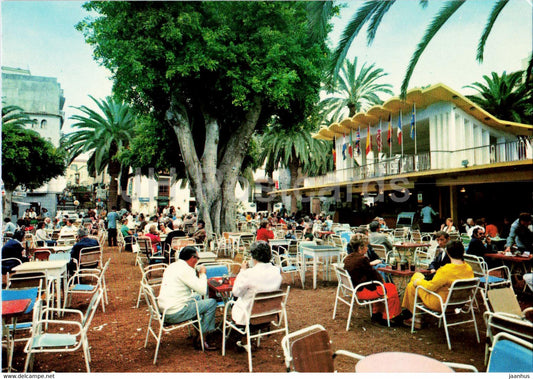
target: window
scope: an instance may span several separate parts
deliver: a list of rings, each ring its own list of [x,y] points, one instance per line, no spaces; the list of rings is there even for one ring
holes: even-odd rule
[[[44,118],[41,122],[40,126],[42,130],[43,129],[46,128],[47,124],[47,120],[44,120]]]

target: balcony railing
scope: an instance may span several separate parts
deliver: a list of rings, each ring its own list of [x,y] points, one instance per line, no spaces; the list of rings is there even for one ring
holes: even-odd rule
[[[533,158],[532,145],[533,137],[523,137],[516,141],[489,145],[453,151],[434,151],[411,155],[397,156],[380,160],[361,166],[337,170],[318,177],[306,178],[304,182],[305,187],[324,185],[347,181],[355,181],[414,172],[421,172],[436,169],[446,169],[525,160]]]

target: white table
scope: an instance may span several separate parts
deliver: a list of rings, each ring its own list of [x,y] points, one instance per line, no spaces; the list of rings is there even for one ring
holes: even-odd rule
[[[215,253],[207,251],[199,251],[198,253],[199,259],[198,263],[213,262],[216,260],[217,256]]]
[[[319,258],[327,258],[325,262],[327,266],[327,280],[329,280],[330,273],[329,272],[329,264],[330,258],[335,257],[339,260],[342,253],[342,249],[334,246],[324,245],[301,245],[300,248],[303,255],[302,264],[302,285],[306,284],[305,283],[305,279],[306,265],[307,258],[313,258],[313,289],[316,289],[317,271],[317,265]]]
[[[430,373],[434,372],[447,373],[454,373],[453,369],[436,359],[413,353],[399,352],[384,352],[367,356],[356,364],[355,371],[357,372],[378,373],[393,372],[397,373],[402,372],[421,372]]]
[[[69,252],[72,250],[73,246],[74,245],[58,245],[54,246],[48,246],[42,249],[54,250],[52,251],[54,252]]]
[[[63,288],[66,288],[67,284],[67,277],[66,273],[69,260],[55,260],[51,261],[38,261],[26,262],[13,268],[13,271],[18,272],[30,273],[35,272],[44,272],[48,281],[55,281],[58,308],[62,308],[61,297],[61,280],[63,280]]]

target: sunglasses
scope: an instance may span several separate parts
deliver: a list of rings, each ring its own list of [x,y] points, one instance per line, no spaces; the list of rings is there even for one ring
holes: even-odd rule
[[[200,259],[198,255],[193,255],[192,257],[197,259],[198,261]]]

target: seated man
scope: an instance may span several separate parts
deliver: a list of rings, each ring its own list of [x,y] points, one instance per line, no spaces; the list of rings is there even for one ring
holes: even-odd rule
[[[490,237],[485,237],[485,232],[483,227],[477,227],[473,229],[472,238],[470,242],[466,251],[467,254],[476,256],[483,257],[487,254],[492,252],[491,241]]]
[[[411,326],[411,320],[415,299],[416,286],[420,286],[437,293],[445,300],[448,294],[449,289],[454,281],[460,279],[469,279],[474,277],[473,271],[470,265],[463,260],[464,252],[464,245],[459,241],[449,241],[446,245],[446,253],[451,261],[437,270],[432,280],[425,280],[423,273],[415,273],[406,288],[401,307],[405,308],[404,315],[406,326]],[[438,298],[424,291],[420,291],[419,296],[425,306],[436,311],[441,311],[440,307],[440,303]],[[419,329],[422,325],[421,320],[415,320],[415,327]]]
[[[125,247],[124,250],[127,251],[132,251],[132,245],[131,247],[132,241],[132,237],[134,233],[129,227],[129,219],[125,218],[120,229],[120,232],[124,238],[125,243]]]
[[[215,314],[217,303],[215,299],[200,299],[207,294],[207,284],[206,267],[200,266],[198,270],[199,277],[196,273],[195,267],[199,259],[197,249],[192,246],[186,246],[180,252],[179,259],[167,267],[164,272],[158,300],[158,305],[161,310],[167,310],[164,322],[171,324],[175,324],[192,319],[196,317],[196,309],[193,298],[191,300],[191,291],[196,293],[194,296],[197,301],[200,317],[202,332],[206,338],[204,345],[204,350],[214,350],[217,348],[207,342],[208,334],[215,330]],[[198,333],[193,340],[195,348],[201,349]]]
[[[25,232],[22,230],[16,230],[13,235],[13,238],[4,243],[1,253],[2,259],[11,258],[15,258],[19,259],[23,263],[29,260],[25,253],[25,249],[21,242],[23,241]],[[13,267],[17,266],[19,263],[14,260],[10,260],[2,263],[2,273],[3,275],[11,271]]]
[[[438,269],[446,264],[450,263],[450,260],[445,250],[446,246],[450,239],[449,234],[443,231],[440,231],[435,234],[438,245],[435,253],[433,261],[430,263],[429,267],[430,273],[425,276],[425,280],[431,280],[435,274]]]
[[[390,239],[387,235],[380,232],[381,229],[378,221],[372,221],[369,225],[370,232],[369,239],[369,244],[378,244],[386,246],[387,252],[391,251],[393,247]]]
[[[205,223],[202,219],[197,222],[197,229],[193,234],[192,232],[189,236],[193,238],[197,244],[202,244],[204,241],[206,237]]]
[[[7,218],[4,218],[4,224],[2,232],[3,230],[4,235],[8,236],[12,236],[13,234],[16,230],[17,229],[15,225],[8,216]]]
[[[98,239],[88,237],[89,233],[87,229],[82,227],[78,229],[77,234],[77,238],[78,242],[74,245],[70,253],[71,259],[67,266],[69,276],[73,275],[77,268],[75,260],[79,263],[81,249],[89,247],[99,247]],[[98,263],[94,263],[94,267],[97,267]],[[84,268],[93,268],[88,266]]]
[[[173,230],[168,233],[166,239],[165,237],[164,246],[165,256],[168,258],[167,252],[171,252],[169,254],[173,257],[176,252],[176,251],[171,248],[172,243],[172,239],[176,237],[186,237],[186,233],[182,230],[183,226],[183,225],[180,219],[177,219],[172,221]]]
[[[73,224],[72,220],[68,218],[66,218],[65,221],[65,225],[61,228],[60,235],[61,236],[63,235],[74,234],[77,232],[78,228],[75,226]]]

